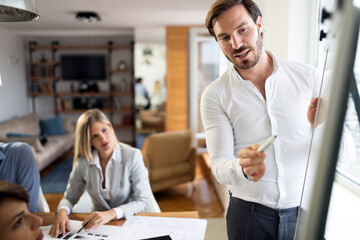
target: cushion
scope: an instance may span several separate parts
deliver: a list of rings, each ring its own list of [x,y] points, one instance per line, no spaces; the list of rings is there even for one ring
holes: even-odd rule
[[[63,127],[63,122],[60,116],[56,116],[56,117],[49,119],[40,119],[40,123],[42,135],[47,136],[57,135],[61,135],[65,134],[64,125]]]
[[[11,138],[1,139],[0,141],[3,142],[23,142],[27,143],[34,148],[36,152],[42,152],[44,149],[40,141],[37,137],[9,137]]]
[[[63,121],[63,125],[66,133],[74,133],[75,131],[75,126],[71,120],[72,119],[66,118],[64,118]]]
[[[35,135],[26,133],[24,133],[10,132],[5,135],[10,138],[13,137],[29,137],[36,138],[39,136]]]

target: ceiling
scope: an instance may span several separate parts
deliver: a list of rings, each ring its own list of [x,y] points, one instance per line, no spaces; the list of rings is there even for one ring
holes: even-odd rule
[[[207,11],[215,0],[119,0],[36,0],[36,5],[40,16],[39,20],[30,22],[4,23],[0,23],[0,27],[11,29],[20,34],[34,34],[44,32],[80,32],[84,31],[89,32],[120,32],[124,30],[131,30],[135,28],[155,28],[169,26],[194,25],[204,25],[204,21]],[[96,11],[100,16],[102,21],[95,23],[83,23],[75,20],[75,15],[77,11]]]

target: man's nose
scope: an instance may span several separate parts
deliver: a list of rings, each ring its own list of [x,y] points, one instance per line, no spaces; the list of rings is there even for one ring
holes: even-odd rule
[[[31,214],[31,229],[34,230],[35,230],[42,225],[43,221],[44,220],[40,217],[32,213]]]
[[[239,49],[243,44],[242,39],[241,37],[234,34],[234,35],[231,36],[231,40],[232,48],[235,49]]]

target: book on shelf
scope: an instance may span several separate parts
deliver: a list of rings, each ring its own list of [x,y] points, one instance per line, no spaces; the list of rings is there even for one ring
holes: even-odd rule
[[[64,110],[64,105],[62,99],[59,97],[57,97],[56,100],[56,106],[58,111],[60,111]]]
[[[46,83],[46,88],[48,93],[53,93],[54,92],[53,89],[52,85],[50,83]]]
[[[121,103],[119,97],[113,97],[114,107],[118,109],[122,108],[121,107]]]
[[[65,110],[71,110],[72,108],[72,100],[68,99],[63,101],[63,105]]]
[[[38,93],[38,88],[37,83],[32,82],[31,85],[31,89],[32,93]]]
[[[46,75],[46,67],[42,66],[40,67],[39,76],[41,77],[45,77]]]
[[[37,84],[38,92],[41,93],[45,93],[45,89],[43,85],[44,84],[39,83]]]
[[[32,66],[31,69],[31,76],[33,77],[37,77],[38,73],[38,69],[37,66]]]
[[[48,77],[53,77],[54,75],[53,68],[51,67],[46,67],[45,72],[45,76]]]

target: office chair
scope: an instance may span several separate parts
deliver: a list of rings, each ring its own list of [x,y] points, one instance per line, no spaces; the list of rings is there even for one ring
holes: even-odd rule
[[[36,212],[50,212],[49,206],[46,200],[42,191],[42,189],[40,185],[39,187],[39,196],[36,208]]]

